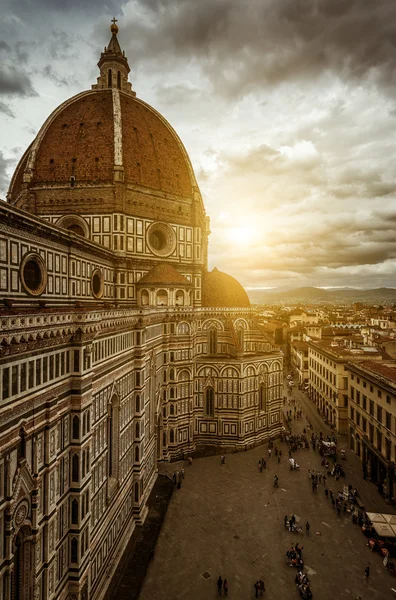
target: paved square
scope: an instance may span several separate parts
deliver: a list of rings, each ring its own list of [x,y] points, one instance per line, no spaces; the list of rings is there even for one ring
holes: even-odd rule
[[[364,600],[396,597],[390,590],[396,583],[383,566],[379,554],[371,552],[366,545],[366,539],[357,525],[353,525],[349,516],[338,517],[325,497],[323,483],[314,495],[311,490],[311,482],[307,474],[308,469],[320,470],[320,456],[310,450],[302,450],[297,454],[300,471],[290,471],[286,444],[278,444],[282,449],[283,454],[280,466],[274,454],[268,459],[266,445],[240,454],[228,454],[224,465],[220,465],[220,456],[194,460],[193,465],[185,468],[186,478],[180,490],[175,490],[157,543],[154,559],[147,572],[140,598],[144,600],[208,599],[217,597],[216,581],[220,575],[229,581],[229,597],[240,600],[255,598],[253,583],[263,577],[266,586],[265,599],[287,599],[300,597],[294,582],[296,570],[286,564],[285,551],[298,541],[304,548],[305,570],[310,575],[314,600],[354,599],[360,594]],[[309,535],[293,534],[284,529],[284,515],[297,514],[303,526],[308,519],[312,528]],[[347,463],[347,477],[336,482],[331,477],[328,483],[336,492],[345,483],[351,483],[359,488],[352,464]],[[267,469],[260,474],[257,461],[263,456],[267,459]],[[364,570],[369,561],[371,569],[370,582],[364,582]],[[273,474],[279,475],[279,489],[273,489]],[[302,409],[311,412],[313,408],[305,405],[308,401],[301,397]],[[302,429],[303,423],[293,421],[293,432]],[[384,507],[376,504],[375,509],[384,511]],[[314,430],[319,432],[319,424],[314,423]],[[212,576],[206,579],[206,572]]]

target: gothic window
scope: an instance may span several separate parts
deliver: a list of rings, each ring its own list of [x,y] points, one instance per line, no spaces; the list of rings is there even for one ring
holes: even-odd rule
[[[72,428],[72,435],[73,439],[79,439],[80,424],[78,415],[73,417]]]
[[[172,404],[171,403],[169,408],[170,412],[170,415],[174,415],[174,405]]]
[[[121,89],[121,74],[119,70],[117,73],[117,88],[120,89]]]
[[[164,390],[163,393],[163,401],[166,402],[167,400],[166,390]]]
[[[78,542],[77,538],[73,537],[71,540],[71,562],[73,563],[77,563],[78,561]]]
[[[172,428],[170,431],[170,443],[173,444],[174,442],[174,431]]]
[[[135,401],[135,410],[138,414],[140,411],[140,397],[141,396],[137,395]]]
[[[108,71],[108,87],[111,88],[112,86],[112,71],[110,68]]]
[[[136,446],[135,449],[135,462],[139,462],[139,457],[140,453],[139,450],[139,446]]]
[[[163,433],[163,447],[165,448],[167,444],[167,438],[165,430]]]
[[[266,405],[266,399],[265,388],[264,384],[261,384],[259,388],[259,403],[260,411],[265,411],[267,410]]]
[[[79,480],[79,458],[78,454],[73,454],[72,461],[72,481],[74,482],[78,482]]]
[[[119,455],[119,402],[117,397],[113,396],[111,403],[108,408],[108,469],[109,477],[118,479]]]
[[[78,501],[75,499],[73,499],[72,502],[72,516],[71,518],[72,524],[78,524]]]
[[[208,349],[209,349],[208,353],[211,354],[216,354],[217,352],[217,330],[215,329],[210,329],[208,333],[209,337],[208,342]]]
[[[138,421],[135,426],[135,437],[138,438],[140,437],[140,425]]]
[[[172,388],[170,388],[170,398],[173,399],[175,398],[175,390],[172,386]]]
[[[239,329],[237,333],[238,337],[238,344],[240,349],[243,350],[244,348],[244,331],[243,329]]]
[[[207,416],[213,417],[214,415],[214,388],[210,387],[206,389],[205,396],[205,412]]]
[[[175,379],[175,371],[174,369],[170,369],[170,375],[169,377],[171,381],[174,381]]]

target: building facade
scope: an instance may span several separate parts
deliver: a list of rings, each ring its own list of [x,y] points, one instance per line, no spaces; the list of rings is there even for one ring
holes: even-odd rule
[[[0,202],[0,409],[0,600],[101,599],[131,533],[145,520],[147,500],[157,476],[159,461],[176,459],[210,446],[241,450],[264,441],[282,431],[282,355],[262,331],[243,287],[229,275],[207,268],[209,221],[187,152],[171,125],[151,107],[137,98],[128,79],[129,65],[117,39],[118,28],[113,22],[111,40],[99,60],[100,77],[92,89],[69,99],[51,114],[20,161],[11,182],[7,202]]]
[[[320,413],[335,428],[338,433],[347,434],[348,430],[348,373],[347,362],[358,362],[369,359],[376,360],[381,360],[382,356],[375,348],[357,349],[351,349],[334,342],[329,342],[325,340],[308,342],[309,382],[309,396],[316,403]]]
[[[377,484],[379,490],[386,500],[395,503],[396,489],[395,471],[396,453],[396,361],[380,363],[375,361],[365,361],[361,363],[348,363],[349,381],[349,439],[350,447],[360,459],[365,477]]]

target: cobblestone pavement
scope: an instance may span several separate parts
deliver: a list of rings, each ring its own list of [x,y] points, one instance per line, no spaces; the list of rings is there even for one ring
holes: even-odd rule
[[[377,600],[395,597],[396,582],[383,567],[380,555],[371,553],[358,526],[352,524],[350,517],[338,517],[325,497],[323,483],[314,495],[307,474],[308,469],[320,470],[320,455],[310,450],[301,450],[296,455],[301,471],[290,471],[287,458],[287,445],[278,443],[283,453],[280,465],[274,456],[268,459],[266,445],[242,453],[226,455],[226,464],[221,465],[219,456],[194,460],[193,465],[185,467],[186,477],[180,490],[175,489],[156,547],[154,559],[149,567],[139,600],[174,600],[187,598],[205,600],[217,597],[216,581],[219,575],[229,580],[229,597],[239,600],[249,600],[255,596],[253,585],[257,579],[263,578],[266,585],[265,599],[299,599],[299,594],[294,582],[295,570],[286,564],[285,551],[298,541],[303,545],[306,568],[310,577],[315,600],[355,599],[360,594],[364,600]],[[372,485],[362,481],[359,465],[347,450],[347,478],[329,483],[336,492],[345,483],[356,485],[367,508],[392,513]],[[301,392],[294,391],[297,402],[309,416],[315,431],[327,431],[314,406]],[[309,536],[292,534],[283,527],[284,514],[296,514],[303,526],[308,519],[312,528]],[[267,461],[267,469],[260,474],[257,463],[263,455]],[[306,421],[293,421],[293,432],[301,431]],[[370,561],[371,571],[369,583],[364,580],[364,570]],[[279,475],[279,489],[273,489],[273,474]],[[340,447],[346,447],[346,439],[340,438]]]

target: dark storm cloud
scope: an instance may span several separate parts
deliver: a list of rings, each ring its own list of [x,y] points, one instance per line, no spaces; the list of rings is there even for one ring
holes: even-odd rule
[[[191,59],[198,60],[217,91],[226,95],[237,95],[245,93],[263,84],[277,84],[284,81],[311,79],[329,71],[347,79],[364,79],[368,77],[390,91],[396,83],[396,4],[393,0],[379,0],[375,2],[346,0],[250,0],[246,4],[236,0],[138,0],[141,8],[130,28],[130,47],[141,62],[150,59],[160,60]]]
[[[19,70],[0,67],[0,95],[32,96],[38,95],[37,94],[28,75]]]

